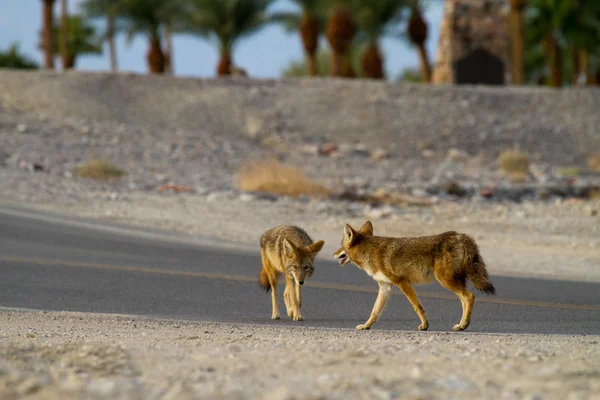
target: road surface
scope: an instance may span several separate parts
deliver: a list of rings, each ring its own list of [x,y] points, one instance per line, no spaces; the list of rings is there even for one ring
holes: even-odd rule
[[[315,275],[303,286],[303,322],[293,322],[286,317],[284,303],[280,301],[281,321],[271,321],[271,298],[258,286],[257,277],[260,266],[258,250],[250,252],[187,243],[179,236],[163,236],[159,232],[98,223],[76,219],[62,220],[54,215],[2,206],[0,210],[0,307],[82,312],[130,314],[175,319],[304,326],[352,329],[367,320],[376,297],[377,284],[352,264],[340,269],[335,261],[317,261]],[[469,332],[512,333],[600,334],[600,284],[591,283],[491,276],[498,292],[496,296],[488,296],[475,291],[476,301]],[[461,310],[459,299],[435,283],[415,287],[429,318],[431,331],[449,331],[460,320]],[[400,290],[396,288],[380,320],[372,329],[416,330],[419,320]],[[283,291],[283,279],[281,279],[280,297]]]

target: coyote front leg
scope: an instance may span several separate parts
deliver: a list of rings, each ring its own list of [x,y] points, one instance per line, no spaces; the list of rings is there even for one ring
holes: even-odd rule
[[[295,283],[293,279],[286,275],[286,292],[288,293],[287,300],[289,302],[291,310],[291,315],[288,308],[288,313],[294,321],[304,321],[299,308],[296,295],[294,288]],[[286,299],[285,294],[283,299]]]
[[[280,319],[277,300],[277,279],[274,277],[270,277],[271,292],[272,298],[272,317],[271,317],[273,320]]]
[[[363,324],[356,327],[357,330],[368,330],[379,318],[384,308],[387,303],[391,291],[392,285],[391,283],[382,282],[378,282],[379,286],[379,289],[377,298],[369,319]]]

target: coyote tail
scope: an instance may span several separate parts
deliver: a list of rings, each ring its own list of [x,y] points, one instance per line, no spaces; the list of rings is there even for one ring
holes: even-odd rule
[[[465,265],[468,279],[470,280],[475,288],[487,294],[493,295],[497,293],[494,286],[489,278],[484,260],[480,254],[479,249],[475,241],[471,238],[467,236],[467,240],[468,242],[466,248],[466,259],[464,260],[467,265]]]
[[[271,287],[266,270],[265,269],[261,267],[259,274],[258,281],[259,279],[259,284],[267,293],[270,291]]]
[[[479,290],[487,294],[491,294],[492,295],[496,293],[495,287],[489,279],[485,264],[481,256],[478,253],[473,256],[472,261],[472,265],[469,270],[468,277],[471,281],[474,287]]]

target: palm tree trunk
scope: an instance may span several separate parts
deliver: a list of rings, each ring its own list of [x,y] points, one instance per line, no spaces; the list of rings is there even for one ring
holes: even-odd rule
[[[591,79],[590,69],[589,64],[589,55],[587,50],[581,49],[583,50],[579,50],[579,57],[580,73],[584,75],[585,77],[585,84],[587,85],[590,83]]]
[[[364,76],[367,78],[376,79],[384,79],[383,62],[383,57],[379,49],[378,43],[371,43],[365,50],[362,55],[361,60],[361,64]]]
[[[44,64],[45,68],[50,69],[54,69],[54,48],[53,25],[53,12],[54,0],[43,0],[43,26],[44,48]]]
[[[150,73],[163,74],[165,70],[165,59],[164,54],[161,47],[160,39],[156,38],[152,38],[150,41],[150,46],[149,50],[147,54],[147,60]]]
[[[319,28],[320,29],[318,20],[311,15],[303,12],[299,25],[299,31],[302,41],[302,43],[306,57],[307,74],[312,77],[318,75],[317,67],[316,54],[318,49],[319,33]]]
[[[174,70],[173,39],[172,22],[168,22],[166,29],[166,53],[165,57],[166,61],[165,72],[169,75],[174,75]]]
[[[309,76],[313,77],[318,75],[317,63],[316,54],[312,53],[314,54],[307,54],[306,57],[306,62],[307,72],[308,76]]]
[[[118,67],[115,40],[115,18],[114,11],[110,10],[107,16],[107,37],[109,49],[109,55],[111,70],[112,73],[117,72]]]
[[[67,0],[61,0],[61,14],[60,47],[60,51],[62,62],[63,70],[69,69],[68,63],[69,65],[68,34],[68,4]]]
[[[421,43],[418,45],[418,49],[421,67],[421,74],[423,82],[430,83],[432,78],[431,67],[429,61],[427,52],[424,43]]]
[[[512,83],[516,85],[520,85],[524,83],[524,33],[523,10],[511,9],[510,14],[511,23],[512,49]]]
[[[552,35],[549,35],[543,42],[543,46],[547,61],[550,68],[550,82],[551,86],[556,87],[562,87],[562,53],[557,41],[556,41]]]
[[[74,54],[70,54],[72,55],[68,55],[66,61],[66,69],[72,69],[75,67],[76,61],[76,55]]]
[[[550,61],[551,77],[551,85],[554,87],[561,87],[563,82],[562,81],[562,51],[559,46],[558,42],[552,37],[550,40],[551,63]]]
[[[227,51],[223,50],[221,53],[221,57],[217,66],[217,75],[218,77],[227,76],[231,74],[232,64],[231,54]]]
[[[335,51],[332,51],[331,58],[331,68],[330,75],[334,77],[339,76],[341,76],[342,68],[342,62],[343,58],[342,54],[339,53]]]

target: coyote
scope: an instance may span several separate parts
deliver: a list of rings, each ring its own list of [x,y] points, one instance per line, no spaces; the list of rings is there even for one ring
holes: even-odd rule
[[[295,321],[302,321],[303,317],[300,311],[302,304],[301,286],[314,272],[314,258],[324,245],[324,241],[320,240],[314,243],[307,233],[299,227],[283,225],[269,229],[261,237],[261,253],[262,265],[259,275],[259,283],[267,292],[272,288],[272,319],[280,319],[277,301],[277,291],[276,287],[280,274],[284,273],[286,284],[284,299],[288,316]]]
[[[468,278],[476,288],[488,294],[495,294],[495,289],[488,276],[485,264],[476,243],[470,236],[452,231],[430,236],[397,238],[374,236],[372,223],[368,220],[357,232],[349,224],[345,224],[341,246],[333,255],[342,267],[352,262],[374,279],[379,284],[379,292],[369,319],[363,324],[356,327],[357,331],[369,329],[379,318],[387,302],[393,285],[397,285],[408,299],[421,321],[420,330],[427,330],[429,325],[425,312],[412,285],[431,283],[435,277],[442,286],[458,295],[461,302],[463,314],[460,322],[452,328],[456,331],[466,330],[470,323],[470,318],[474,303],[474,295],[465,287]]]

